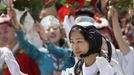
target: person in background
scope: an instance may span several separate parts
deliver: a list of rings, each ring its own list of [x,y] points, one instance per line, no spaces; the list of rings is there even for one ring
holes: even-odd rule
[[[118,58],[119,56],[119,61],[121,65],[122,71],[123,69],[123,74],[126,75],[134,75],[134,64],[133,66],[134,58],[133,60],[134,55],[134,51],[133,47],[130,47],[128,43],[127,44],[126,40],[124,40],[122,36],[122,32],[119,24],[118,15],[116,9],[111,6],[109,8],[108,16],[111,17],[112,21],[113,31],[117,41],[119,45],[119,48],[121,49],[117,50]]]
[[[45,17],[41,20],[41,23],[40,21],[41,26],[37,24],[36,27],[37,25],[36,29],[37,27],[37,32],[39,32],[39,34],[43,41],[52,41],[50,42],[47,44],[46,43],[48,51],[50,51],[52,58],[53,56],[56,60],[55,64],[56,63],[59,63],[57,62],[62,63],[56,66],[62,66],[58,68],[61,69],[62,69],[62,70],[69,67],[72,67],[74,64],[75,63],[74,58],[67,56],[70,57],[66,59],[62,58],[58,59],[60,58],[57,58],[57,56],[60,57],[58,56],[62,57],[60,56],[65,54],[62,54],[67,51],[63,51],[63,53],[61,52],[62,53],[56,52],[60,50],[60,49],[65,50],[69,51],[67,49],[71,50],[68,48],[68,47],[67,43],[65,39],[61,37],[61,33],[63,32],[61,32],[59,20],[53,16],[51,15],[49,15]],[[43,38],[45,37],[49,38],[47,40]],[[54,43],[53,44],[53,45],[50,44]],[[56,47],[53,47],[54,46]]]
[[[17,34],[16,35],[17,31],[16,29],[15,31],[12,25],[14,25],[18,24],[17,19],[16,21],[16,16],[12,10],[13,9],[9,9],[6,11],[8,14],[3,13],[2,17],[1,15],[0,18],[0,45],[1,47],[5,47],[9,46],[8,47],[14,55],[18,64],[19,64],[20,68],[20,70],[24,73],[28,74],[29,75],[40,75],[40,72],[36,63],[28,56],[23,52],[23,48],[21,46],[25,44],[19,44],[18,40],[17,40],[16,36],[19,37],[19,35],[18,34],[20,33]],[[8,64],[4,63],[6,64],[3,64],[3,75],[11,75],[11,73],[9,71],[10,68],[7,67]],[[15,69],[14,71],[16,71]]]
[[[96,74],[105,75],[114,75],[114,73],[115,73],[110,65],[107,60],[103,57],[101,57],[101,53],[102,39],[103,37],[102,36],[97,30],[94,26],[88,26],[91,24],[85,24],[85,26],[79,25],[81,24],[78,24],[74,25],[71,29],[71,30],[69,34],[69,38],[71,46],[71,47],[73,50],[74,55],[79,59],[77,63],[72,70],[66,71],[64,72],[63,70],[62,75],[70,75],[68,74],[77,75],[98,75]]]
[[[43,47],[38,48],[34,46],[31,42],[27,41],[27,38],[26,40],[19,24],[14,25],[15,29],[18,30],[18,36],[22,36],[21,37],[17,37],[17,40],[18,38],[20,44],[24,44],[20,47],[26,50],[23,50],[24,54],[25,53],[36,62],[40,70],[41,74],[42,75],[60,75],[62,69],[66,69],[65,68],[73,66],[74,60],[74,59],[70,57],[71,55],[71,51],[65,51],[63,55],[63,53],[59,51],[60,48],[52,43],[50,41],[49,43],[48,41],[49,45],[47,45],[47,49]],[[51,38],[56,37],[56,40],[55,39],[51,40],[54,41],[58,42],[56,41],[57,39],[57,35],[54,34],[54,37],[53,35],[50,37],[53,37]],[[35,24],[35,26],[39,24],[37,21]],[[41,31],[45,29],[39,29]],[[66,62],[63,62],[63,60],[66,60]],[[58,40],[59,38],[61,36],[58,36]],[[43,42],[46,44],[48,42]],[[54,27],[54,29],[58,29],[56,28]],[[55,33],[59,33],[58,31]],[[41,37],[43,36],[41,35],[40,35]],[[52,20],[48,21],[49,22]],[[41,33],[44,34],[46,33]],[[56,43],[57,44],[58,46],[58,43]],[[60,58],[62,59],[57,59]],[[63,44],[63,41],[62,42]],[[62,47],[62,44],[61,45]]]
[[[119,66],[118,61],[116,57],[118,57],[116,54],[115,47],[113,46],[117,46],[118,48],[117,42],[116,44],[114,40],[113,42],[114,38],[113,39],[114,35],[112,31],[110,26],[109,25],[108,20],[107,20],[104,18],[103,17],[101,18],[95,14],[95,9],[92,7],[87,8],[89,7],[84,7],[82,8],[81,8],[77,10],[76,11],[75,15],[76,17],[74,21],[76,23],[80,24],[81,26],[85,26],[86,24],[95,26],[100,33],[106,38],[104,39],[103,40],[103,44],[101,48],[104,53],[105,51],[104,55],[107,55],[104,57],[108,57],[110,56],[112,58],[110,63],[116,72],[117,74],[122,75],[122,72],[119,70],[121,70],[120,68],[120,64]],[[67,24],[72,23],[71,20],[72,22],[72,16],[70,16],[68,20],[66,16],[65,19],[65,24],[67,27]],[[110,42],[110,44],[107,43],[106,40]],[[72,27],[69,28],[69,27],[66,28],[69,29]],[[112,44],[114,41],[114,45]],[[70,30],[68,30],[69,33]],[[97,18],[99,19],[96,19]]]

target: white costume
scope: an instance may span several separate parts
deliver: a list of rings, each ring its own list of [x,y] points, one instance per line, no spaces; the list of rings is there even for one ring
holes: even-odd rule
[[[134,50],[131,46],[129,52],[125,55],[123,55],[120,51],[120,50],[117,51],[119,59],[119,61],[123,70],[124,74],[125,75],[134,75]]]
[[[0,64],[2,64],[5,60],[5,62],[7,65],[11,74],[12,75],[27,75],[23,73],[20,71],[20,68],[12,53],[10,49],[6,47],[2,47],[1,49],[0,47]]]
[[[100,75],[123,75],[121,69],[120,64],[116,58],[118,57],[116,54],[115,48],[114,50],[113,48],[115,47],[112,47],[112,58],[110,63],[108,63],[106,59],[102,57],[97,58],[96,62],[94,64],[89,67],[84,67],[84,64],[83,67],[83,74],[86,75],[94,75],[95,72],[96,74],[96,71],[100,71]],[[82,25],[82,26],[85,25],[92,25],[96,24],[98,27],[97,23],[93,20],[93,18],[86,16],[80,16],[75,19],[75,24]],[[67,25],[69,26],[65,28],[67,35],[69,33],[72,26],[69,24],[73,22],[68,22],[70,18],[66,17],[65,17],[64,21],[64,25],[67,26]],[[64,71],[63,70],[62,75],[70,75],[67,73],[71,73],[69,72],[73,73],[73,68],[69,69],[66,69],[66,71]],[[104,25],[108,25],[108,24],[106,20],[102,18],[103,19],[105,23],[100,23]],[[91,70],[92,68],[92,72]]]
[[[97,72],[100,72],[100,75],[116,75],[113,69],[110,65],[108,61],[103,57],[96,57],[96,61],[90,66],[88,67],[85,66],[85,62],[82,67],[83,75],[97,75]],[[74,69],[72,68],[68,69],[65,70],[67,71],[62,71],[62,75],[74,75]]]

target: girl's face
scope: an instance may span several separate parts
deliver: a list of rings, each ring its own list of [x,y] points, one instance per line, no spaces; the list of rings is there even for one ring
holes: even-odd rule
[[[84,54],[87,53],[88,49],[89,51],[89,44],[85,39],[82,34],[78,31],[73,31],[72,33],[71,31],[70,44],[71,42],[71,47],[73,50],[73,52],[76,57],[80,57],[80,54]]]
[[[46,33],[47,37],[48,35],[49,40],[50,40],[54,43],[58,42],[59,41],[61,37],[61,33],[59,27],[60,26],[54,25],[48,25],[44,27],[44,29]]]

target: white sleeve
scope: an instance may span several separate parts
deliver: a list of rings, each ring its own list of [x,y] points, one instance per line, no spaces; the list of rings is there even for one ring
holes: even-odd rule
[[[74,72],[73,68],[72,66],[72,68],[68,68],[65,70],[63,70],[61,75],[74,75],[73,70]]]
[[[134,50],[131,46],[129,52],[125,55],[122,54],[118,52],[119,58],[121,65],[122,68],[124,73],[126,74],[124,75],[134,75],[134,64],[133,66],[134,58]]]
[[[108,61],[103,57],[96,57],[96,63],[99,70],[100,71],[100,75],[115,75],[116,73]]]
[[[129,61],[134,60],[133,56],[134,58],[134,51],[133,47],[129,47],[129,49],[130,49],[128,53],[124,56],[127,61]]]
[[[10,49],[6,47],[2,47],[4,48],[0,48],[0,51],[2,51],[3,60],[4,60],[8,67],[11,74],[12,75],[28,75],[23,73],[20,71],[20,68],[12,53]]]
[[[2,51],[1,49],[0,52],[0,63],[1,65],[4,61],[3,57],[4,58]]]
[[[129,47],[130,50],[129,51],[126,55],[123,55],[121,51],[117,49],[117,54],[119,58],[119,62],[123,63],[121,62],[124,60],[128,62],[132,60],[134,60],[133,56],[134,58],[134,51],[133,47]]]
[[[69,33],[71,29],[74,24],[74,17],[72,16],[68,17],[70,16],[65,16],[63,24],[64,24],[64,27],[67,38],[68,44],[70,47],[69,37]]]

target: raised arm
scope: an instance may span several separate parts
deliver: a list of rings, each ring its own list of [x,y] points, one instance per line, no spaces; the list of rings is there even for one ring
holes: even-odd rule
[[[48,50],[50,53],[54,54],[59,58],[66,58],[71,57],[72,52],[71,49],[67,48],[66,49],[64,48],[59,47],[55,45],[50,41],[49,41],[45,44],[47,44]]]
[[[18,30],[22,29],[20,27],[19,21],[18,23],[16,16],[16,12],[15,9],[11,8],[9,8],[8,11],[8,15],[10,16],[13,27],[17,30]]]
[[[12,9],[8,9],[8,12],[10,13],[8,13],[11,19],[12,24],[16,32],[17,36],[18,37],[16,37],[19,42],[20,47],[20,49],[21,47],[24,52],[25,53],[34,60],[36,61],[40,60],[38,59],[42,57],[41,56],[40,52],[37,47],[34,46],[34,45],[24,38],[24,35],[20,25],[16,18],[16,14],[15,10],[11,8]]]
[[[114,8],[110,6],[108,14],[111,18],[112,20],[113,31],[116,39],[119,45],[119,47],[121,51],[123,54],[124,55],[126,55],[129,51],[129,46],[126,42],[122,37],[122,34],[120,26],[118,20],[118,16],[117,12]]]

